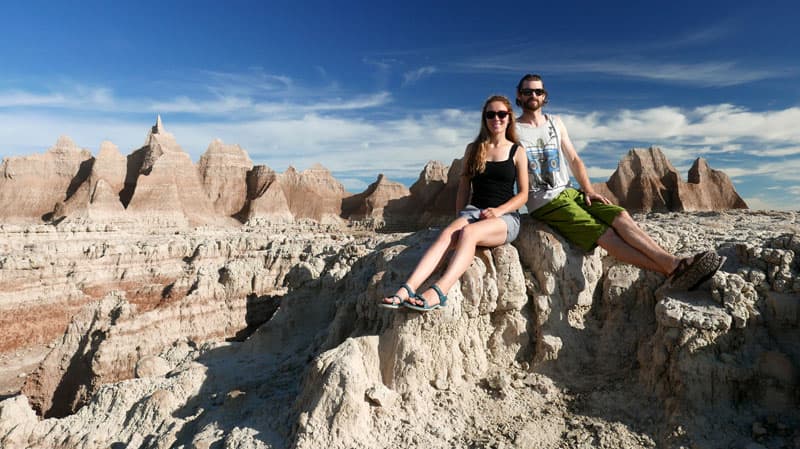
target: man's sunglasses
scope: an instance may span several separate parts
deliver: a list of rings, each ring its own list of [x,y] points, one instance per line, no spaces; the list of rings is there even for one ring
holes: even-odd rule
[[[509,112],[507,111],[485,111],[484,116],[486,119],[491,120],[496,118],[494,117],[497,117],[501,119],[501,120],[506,118],[509,114]]]
[[[534,96],[541,96],[545,94],[546,90],[541,88],[533,89],[526,88],[524,89],[520,89],[520,94],[524,96],[530,96],[534,94],[536,95]]]

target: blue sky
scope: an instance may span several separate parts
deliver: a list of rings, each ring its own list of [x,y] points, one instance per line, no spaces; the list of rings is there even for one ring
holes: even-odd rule
[[[800,7],[789,1],[777,2],[442,2],[428,1],[315,2],[168,1],[158,2],[8,2],[3,7],[3,37],[0,44],[0,157],[43,153],[63,134],[96,154],[102,140],[112,141],[126,155],[141,146],[157,115],[196,162],[214,138],[244,147],[254,162],[282,171],[291,165],[301,170],[321,162],[352,192],[360,192],[381,173],[410,186],[429,159],[451,164],[478,131],[480,106],[490,94],[513,95],[516,82],[524,73],[541,73],[550,94],[549,112],[561,116],[594,181],[605,181],[629,149],[658,145],[684,177],[697,156],[731,176],[738,191],[753,209],[799,209],[800,184],[800,39],[794,30],[800,21]]]

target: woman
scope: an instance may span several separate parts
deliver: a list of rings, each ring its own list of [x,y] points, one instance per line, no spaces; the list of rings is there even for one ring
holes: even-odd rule
[[[467,146],[464,157],[464,167],[460,178],[456,204],[458,218],[445,228],[424,255],[405,284],[393,295],[382,299],[381,307],[397,308],[401,305],[424,313],[446,305],[447,292],[466,270],[472,261],[477,246],[493,247],[515,240],[519,231],[519,214],[515,211],[527,202],[528,186],[527,162],[524,149],[518,150],[513,111],[510,101],[505,96],[492,96],[483,105],[480,132],[474,141]],[[415,292],[433,272],[451,247],[455,248],[448,267],[439,280],[420,295]],[[514,182],[519,193],[514,193]]]

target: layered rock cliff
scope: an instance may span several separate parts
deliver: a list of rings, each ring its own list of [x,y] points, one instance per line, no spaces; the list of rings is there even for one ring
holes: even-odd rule
[[[451,447],[791,447],[800,441],[798,319],[800,223],[794,213],[653,214],[638,217],[642,226],[669,251],[686,254],[713,247],[729,257],[722,271],[694,293],[672,291],[663,285],[664,277],[617,262],[599,250],[585,255],[544,226],[525,219],[519,241],[481,252],[451,292],[448,307],[428,314],[380,309],[376,302],[403,281],[436,233],[432,230],[409,234],[354,233],[309,227],[218,229],[196,239],[165,230],[141,239],[147,254],[174,258],[181,268],[158,302],[141,308],[125,293],[112,292],[83,306],[24,390],[26,394],[0,401],[0,443],[5,447],[59,448],[162,447],[312,448]],[[12,247],[53,248],[92,230],[62,227],[48,236],[19,229],[2,240]]]

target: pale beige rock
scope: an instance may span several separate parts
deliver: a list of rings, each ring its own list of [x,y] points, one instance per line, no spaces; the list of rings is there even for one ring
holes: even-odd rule
[[[113,143],[104,140],[101,145],[98,155],[92,162],[91,171],[87,179],[62,203],[57,204],[53,214],[55,219],[69,218],[74,220],[81,219],[97,222],[113,222],[125,220],[124,207],[119,196],[124,187],[125,175],[127,168],[127,160]]]
[[[647,149],[633,149],[620,161],[616,170],[606,183],[594,183],[593,187],[597,192],[606,196],[614,203],[636,212],[659,211],[711,211],[735,209],[746,209],[747,205],[736,192],[731,180],[722,172],[710,169],[704,159],[698,158],[689,171],[688,182],[684,182],[679,174],[658,147],[651,147]]]
[[[147,138],[143,147],[135,151],[129,156],[128,169],[122,199],[128,212],[136,216],[139,220],[158,225],[172,225],[201,224],[215,221],[216,217],[213,204],[204,190],[197,168],[193,164],[189,155],[178,145],[173,136],[165,131],[159,118]]]
[[[369,185],[364,192],[344,198],[342,202],[342,217],[352,221],[371,222],[376,227],[383,227],[387,224],[391,226],[397,223],[404,227],[409,225],[407,217],[410,212],[419,205],[414,205],[409,196],[410,192],[406,187],[399,183],[388,180],[384,175],[380,174],[375,182]]]
[[[62,202],[67,199],[89,175],[92,163],[91,153],[85,149],[78,148],[68,136],[61,136],[53,147],[45,153],[24,157],[4,157],[0,171],[0,219],[5,223],[19,222],[24,223],[40,222],[44,219],[49,219],[57,203]]]
[[[214,139],[198,162],[198,169],[204,188],[214,205],[215,212],[220,215],[233,216],[240,213],[245,206],[247,195],[247,174],[254,166],[246,151],[237,145],[227,145],[218,139]]]
[[[323,223],[341,223],[341,201],[347,195],[342,184],[332,177],[331,172],[318,164],[316,164],[310,168],[298,173],[293,167],[289,167],[286,171],[278,176],[278,182],[284,194],[290,210],[295,219],[310,219]]]
[[[187,291],[144,313],[117,320],[105,333],[91,365],[99,385],[126,361],[136,335],[149,355],[165,360],[171,369],[168,374],[102,384],[83,408],[65,418],[38,420],[22,396],[0,401],[0,445],[42,448],[138,447],[145,442],[151,447],[326,447],[330,449],[409,447],[513,447],[530,443],[542,447],[680,447],[697,441],[709,447],[736,447],[742,428],[749,434],[755,416],[773,416],[786,421],[763,426],[779,447],[791,445],[797,408],[798,322],[781,317],[797,276],[797,216],[793,213],[754,214],[734,211],[714,214],[652,214],[640,218],[640,225],[670,251],[688,255],[709,246],[729,256],[724,270],[694,293],[672,291],[662,287],[664,277],[619,263],[598,250],[588,254],[574,248],[543,225],[524,219],[520,241],[491,250],[480,250],[462,279],[450,290],[448,308],[424,314],[378,308],[377,302],[403,282],[436,232],[408,234],[349,233],[329,227],[287,226],[279,236],[263,236],[260,228],[246,228],[215,235],[207,228],[194,230],[197,236],[172,246],[175,255],[185,253]],[[186,339],[195,329],[217,328],[210,310],[241,330],[248,313],[223,312],[249,294],[280,302],[272,317],[242,343],[223,341],[226,337]],[[155,261],[170,253],[162,244],[138,245]],[[254,281],[270,274],[274,290],[255,294]],[[7,249],[32,245],[30,238],[0,240]],[[46,251],[59,248],[63,237],[38,246]],[[27,269],[41,270],[50,263],[44,258]],[[7,236],[23,230],[0,228]],[[102,255],[101,246],[88,252]]]
[[[676,210],[685,211],[702,211],[715,210],[746,209],[748,204],[738,195],[730,178],[721,171],[711,169],[705,159],[697,158],[689,171],[687,183],[679,182],[677,188],[681,206]]]
[[[289,208],[289,204],[280,183],[276,181],[279,175],[266,166],[257,166],[247,175],[248,195],[249,201],[243,218],[250,220],[262,219],[272,223],[290,223],[294,221],[294,216]]]

